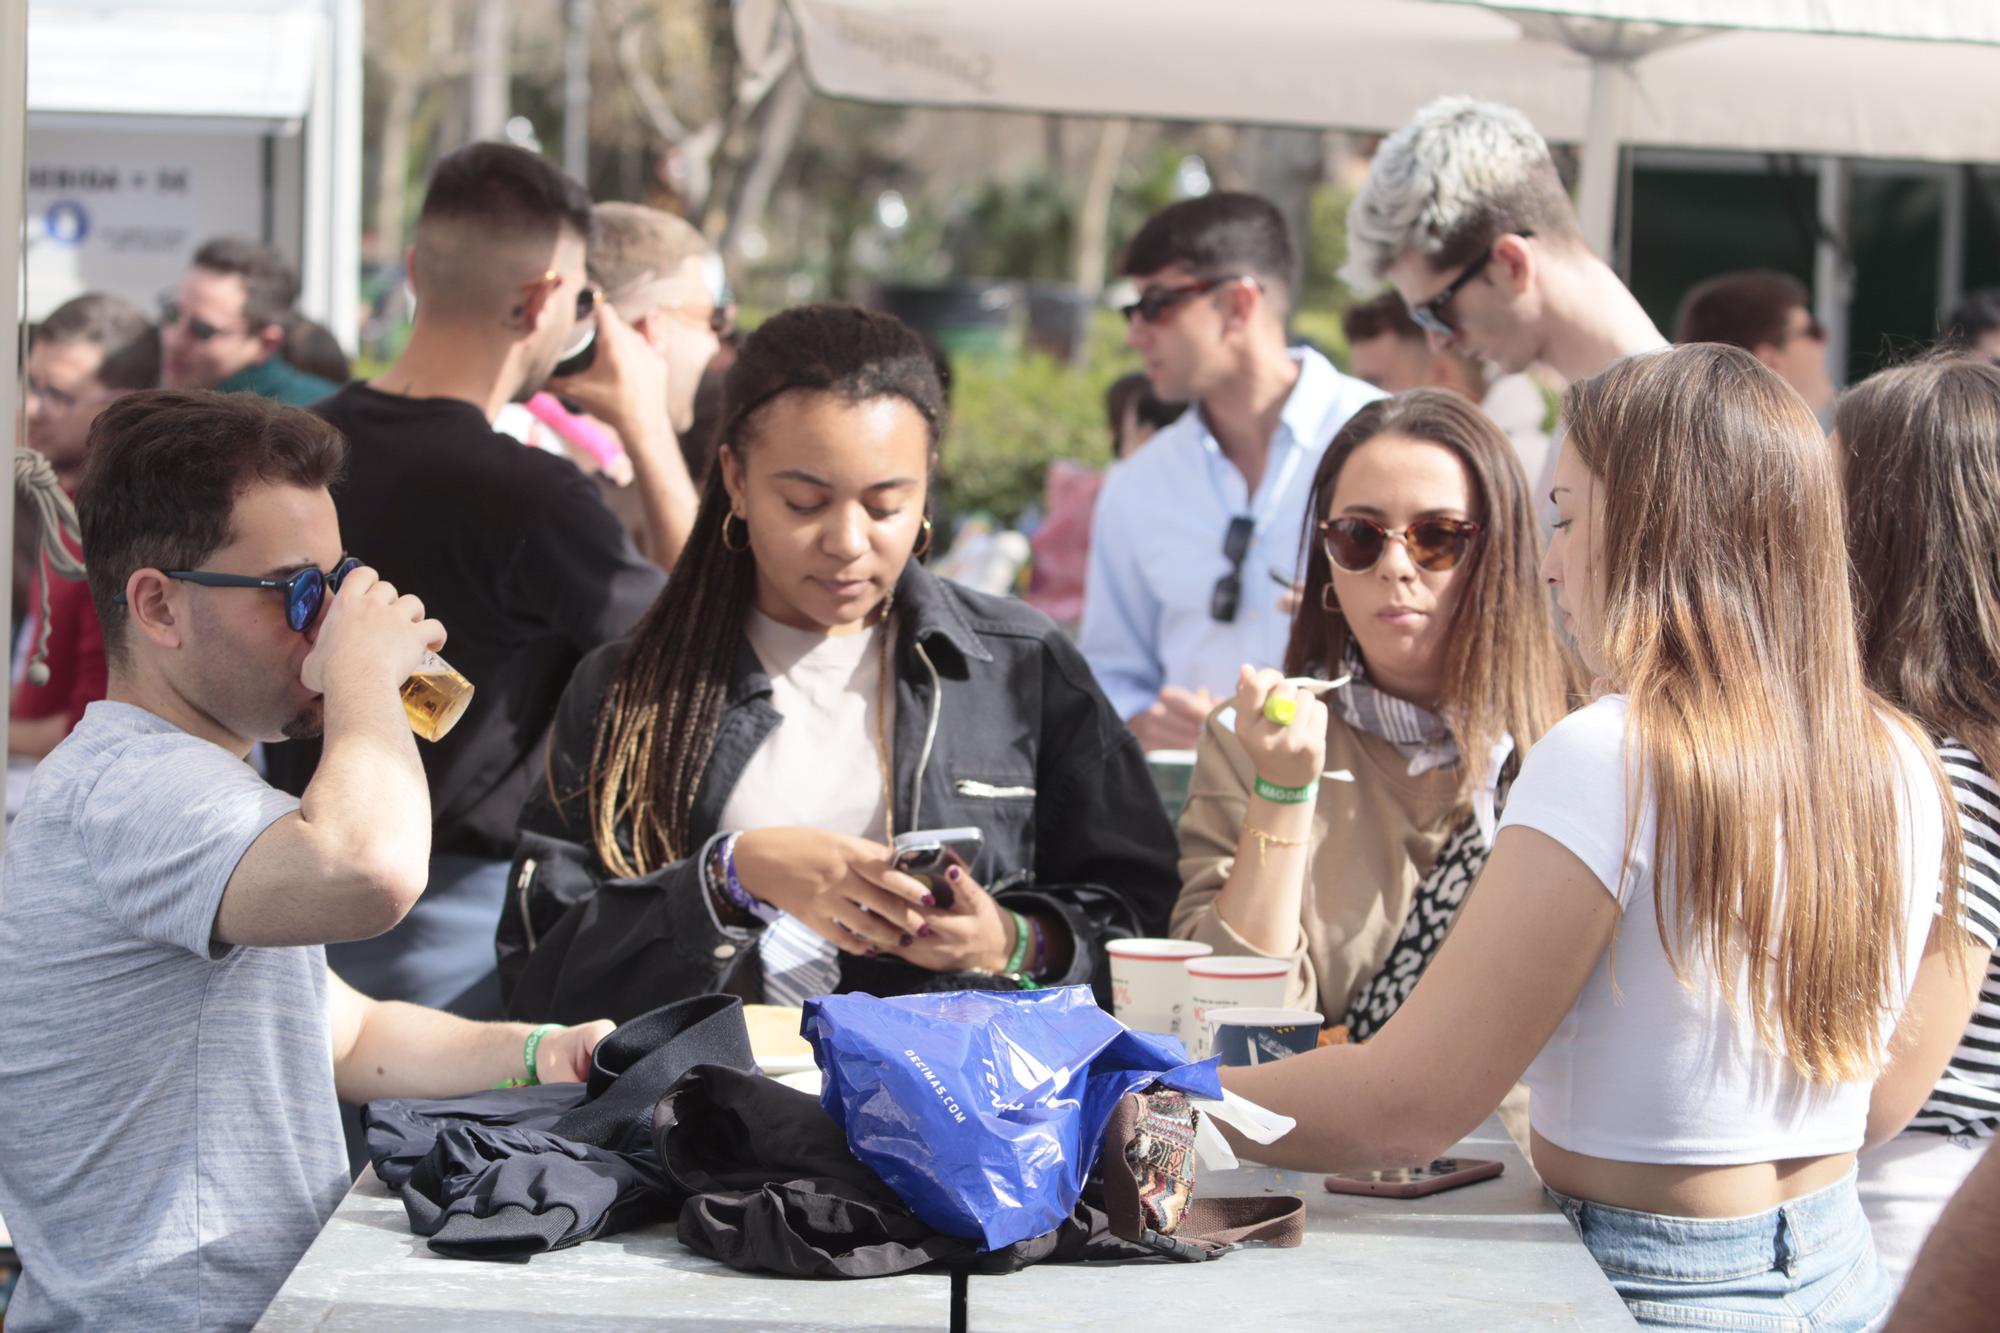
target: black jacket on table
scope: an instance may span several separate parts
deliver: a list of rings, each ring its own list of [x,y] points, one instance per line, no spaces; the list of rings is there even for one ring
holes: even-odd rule
[[[1093,984],[1109,1006],[1105,940],[1163,933],[1178,887],[1176,839],[1138,744],[1102,694],[1081,655],[1054,624],[1030,606],[951,585],[912,561],[898,584],[895,603],[894,818],[896,832],[975,825],[985,834],[971,873],[1014,910],[1057,915],[1077,939],[1071,969],[1047,984]],[[613,877],[596,854],[589,826],[587,779],[599,708],[626,650],[622,642],[601,647],[582,661],[559,707],[549,751],[549,779],[528,800],[497,940],[500,983],[509,1014],[536,1021],[622,1020],[683,996],[717,990],[760,999],[763,979],[754,932],[718,927],[701,883],[699,858],[749,760],[781,716],[771,704],[771,682],[745,638],[692,814],[690,855],[636,878]],[[839,990],[894,994],[937,988],[950,981],[895,958],[842,954]]]

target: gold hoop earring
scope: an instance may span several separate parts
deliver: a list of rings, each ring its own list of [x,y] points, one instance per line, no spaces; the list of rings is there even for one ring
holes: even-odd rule
[[[1320,601],[1323,611],[1336,616],[1341,616],[1342,612],[1340,606],[1334,598],[1334,589],[1332,584],[1329,582],[1322,587]]]
[[[725,549],[733,553],[744,553],[750,549],[750,541],[747,523],[732,511],[725,514],[721,527],[721,541]],[[729,539],[730,525],[732,520],[742,525],[743,533],[741,546],[732,544]]]
[[[921,530],[922,534],[922,540],[921,545],[914,548],[912,552],[912,558],[923,559],[931,550],[933,535],[932,521],[927,515],[923,521]]]

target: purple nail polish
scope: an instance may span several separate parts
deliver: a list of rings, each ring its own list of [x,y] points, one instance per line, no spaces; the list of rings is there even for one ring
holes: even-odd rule
[[[923,905],[931,907],[936,906],[936,900],[934,894],[928,892],[924,894],[922,899]]]
[[[932,933],[928,924],[921,925],[916,933],[920,937],[928,937]]]
[[[899,947],[907,947],[913,943],[915,938],[912,934],[905,932],[900,936]]]
[[[947,871],[947,876],[948,880],[955,882],[961,877],[961,870],[956,866],[950,866]]]

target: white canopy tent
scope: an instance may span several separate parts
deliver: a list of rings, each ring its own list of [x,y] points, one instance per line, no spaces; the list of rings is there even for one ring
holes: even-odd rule
[[[873,101],[1391,131],[1436,95],[1463,93],[1517,106],[1549,140],[1583,145],[1580,212],[1593,247],[1608,255],[1623,144],[1961,162],[2000,157],[2000,5],[1991,0],[1229,0],[1013,0],[1006,5],[927,0],[738,0],[736,37],[750,62],[787,58],[795,40],[811,83],[827,95]]]

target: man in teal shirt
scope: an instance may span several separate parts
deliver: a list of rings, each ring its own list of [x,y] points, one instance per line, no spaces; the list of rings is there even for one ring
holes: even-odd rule
[[[291,366],[280,353],[300,288],[295,270],[270,249],[244,239],[220,238],[203,244],[178,286],[162,301],[160,322],[165,386],[214,389],[226,393],[245,392],[303,407],[329,395],[339,386]]]

